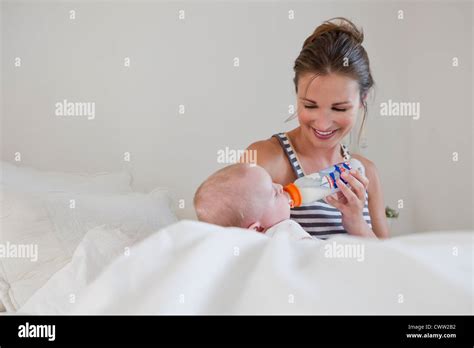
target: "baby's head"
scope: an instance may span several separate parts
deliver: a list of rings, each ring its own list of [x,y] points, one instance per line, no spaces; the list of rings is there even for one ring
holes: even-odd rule
[[[290,203],[288,195],[283,190],[281,185],[273,183],[271,177],[261,166],[244,163],[238,163],[226,167],[213,174],[200,185],[194,196],[194,205],[198,219],[201,221],[215,224],[226,227],[237,227],[248,228],[263,232],[272,226],[290,217]]]

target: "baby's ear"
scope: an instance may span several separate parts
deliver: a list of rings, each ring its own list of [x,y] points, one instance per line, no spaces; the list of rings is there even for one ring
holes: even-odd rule
[[[259,222],[256,222],[252,224],[247,228],[250,229],[254,230],[258,232],[263,232],[264,230],[264,229]]]

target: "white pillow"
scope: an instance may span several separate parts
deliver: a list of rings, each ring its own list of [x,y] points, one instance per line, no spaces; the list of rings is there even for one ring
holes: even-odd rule
[[[1,170],[0,183],[3,187],[26,192],[75,192],[114,193],[131,192],[131,174],[125,171],[110,173],[83,174],[79,173],[46,172],[27,167],[17,166],[4,161],[0,161]]]
[[[0,280],[0,312],[6,312],[6,310],[7,310],[3,304],[1,299],[4,298],[10,298],[7,296],[8,290],[8,285],[1,277]],[[0,274],[2,274],[1,271],[0,269]]]
[[[0,205],[0,245],[8,246],[32,245],[32,252],[37,245],[37,260],[34,262],[34,252],[30,253],[31,258],[0,257],[0,288],[1,301],[8,311],[14,311],[20,308],[32,294],[44,284],[56,272],[69,262],[77,246],[89,229],[103,225],[109,228],[119,228],[124,234],[132,237],[146,235],[176,221],[172,199],[165,189],[157,189],[148,194],[140,193],[118,194],[62,193],[31,193],[3,190]]]
[[[0,161],[0,188],[5,189],[15,190],[23,192],[84,192],[107,193],[114,193],[131,192],[131,174],[125,171],[112,173],[80,174],[40,171],[32,168],[14,165],[4,161]],[[2,278],[2,271],[0,266],[0,293],[6,287],[6,283]],[[9,304],[2,304],[0,295],[0,310]]]

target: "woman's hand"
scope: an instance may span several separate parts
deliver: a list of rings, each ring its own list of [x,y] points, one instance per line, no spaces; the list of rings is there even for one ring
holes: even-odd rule
[[[349,234],[354,235],[368,237],[376,237],[374,233],[363,217],[363,209],[365,205],[365,193],[369,183],[368,178],[363,175],[357,170],[352,169],[349,173],[347,171],[343,172],[341,176],[350,186],[350,188],[339,179],[336,180],[337,186],[341,189],[337,193],[327,196],[325,201],[340,211],[342,215],[342,223],[345,229]]]

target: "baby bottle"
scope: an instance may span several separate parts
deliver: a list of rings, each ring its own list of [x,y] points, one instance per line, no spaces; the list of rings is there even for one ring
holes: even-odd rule
[[[334,165],[319,172],[316,172],[297,179],[294,183],[290,183],[283,188],[288,194],[292,202],[292,207],[297,207],[310,204],[327,196],[339,191],[340,189],[337,185],[336,181],[339,177],[343,183],[348,184],[340,175],[344,172],[352,169],[356,169],[365,176],[364,168],[361,162],[353,158],[348,161],[339,163]]]

